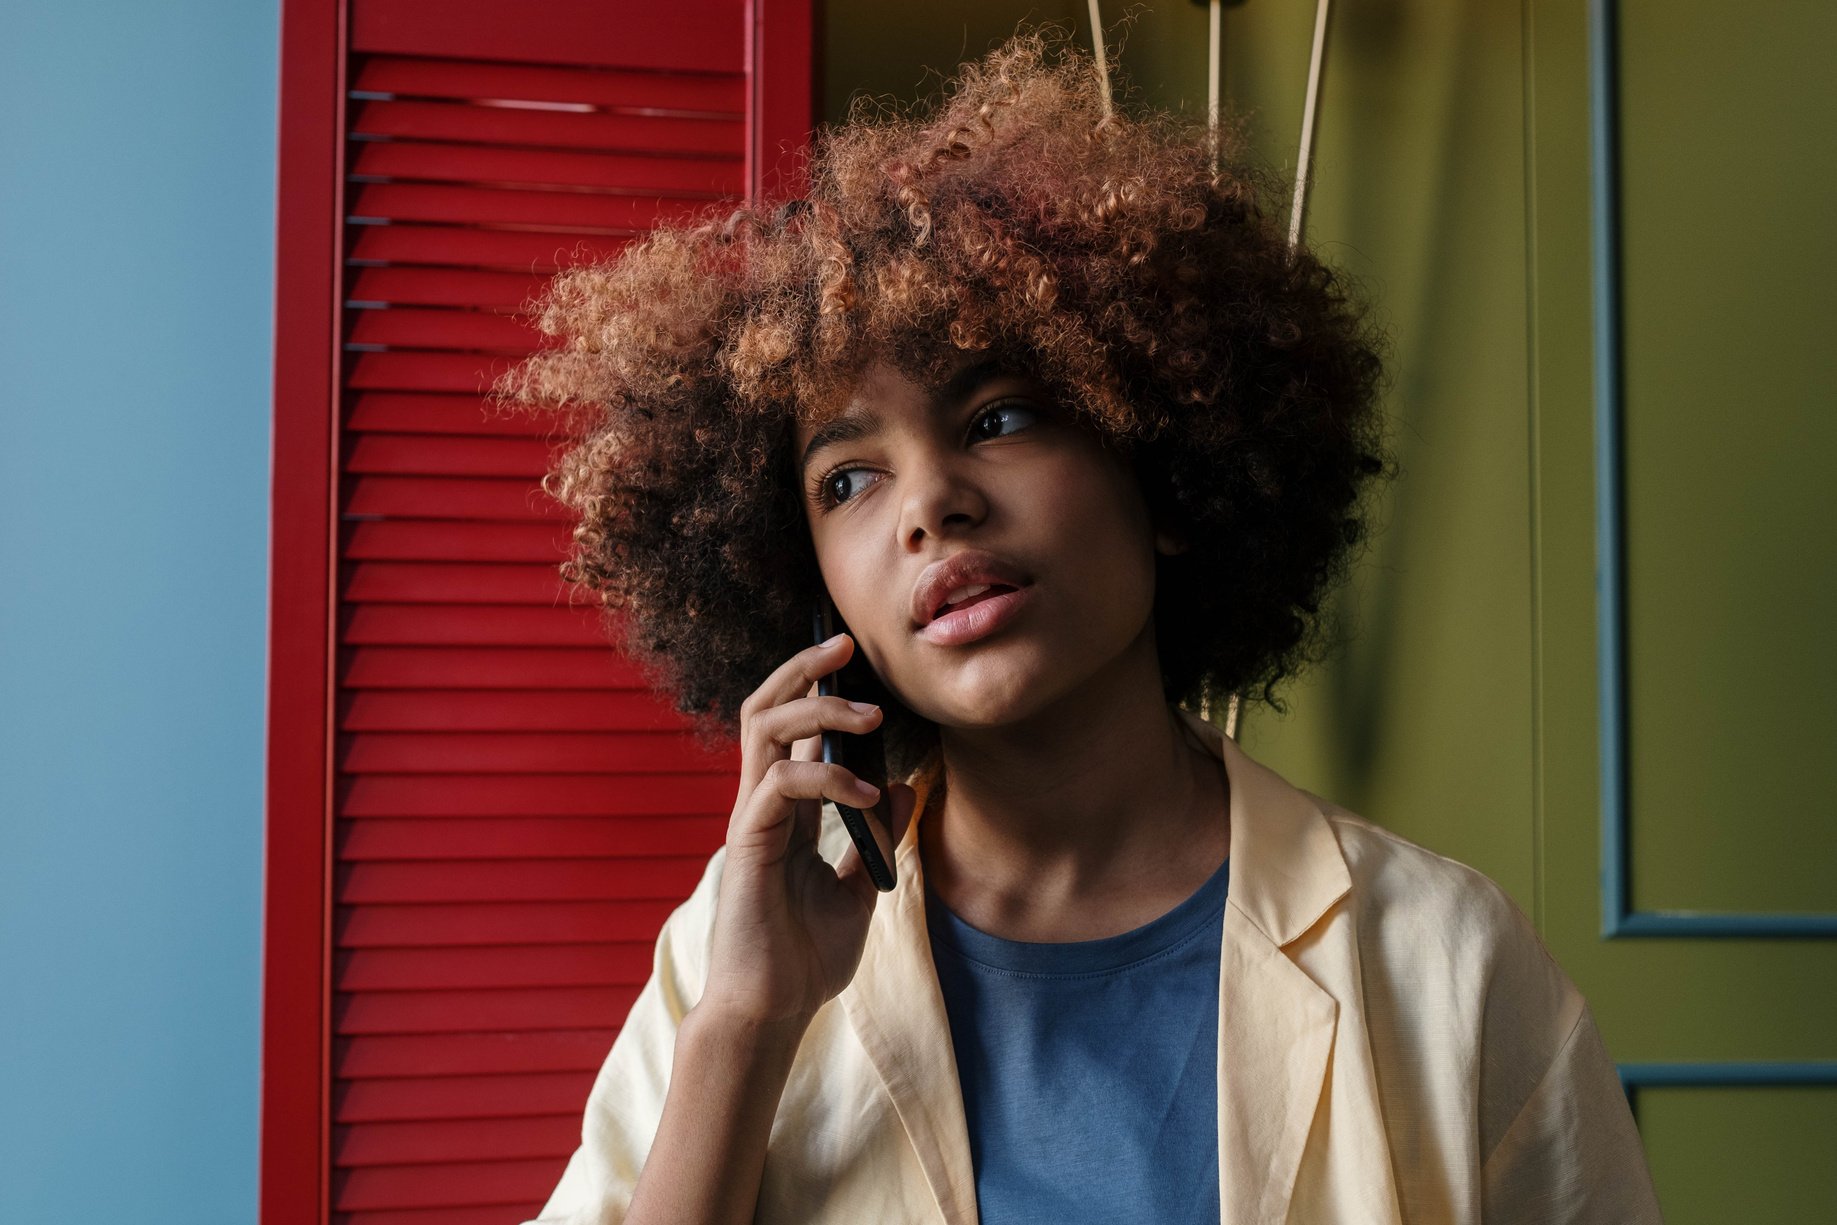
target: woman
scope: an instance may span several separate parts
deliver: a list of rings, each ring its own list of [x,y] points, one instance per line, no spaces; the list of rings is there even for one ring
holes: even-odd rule
[[[1488,878],[1288,783],[1187,708],[1219,692],[1260,699],[1322,650],[1318,610],[1364,536],[1370,483],[1392,472],[1378,417],[1380,341],[1330,269],[1286,243],[1269,207],[1274,190],[1228,130],[1216,164],[1202,120],[1110,112],[1088,59],[1032,34],[967,67],[933,115],[874,115],[863,105],[816,144],[806,200],[649,236],[615,264],[563,273],[545,301],[543,328],[564,340],[503,382],[506,401],[590,410],[547,487],[581,515],[565,576],[602,594],[631,654],[709,738],[738,736],[744,758],[727,840],[657,940],[654,967],[591,1090],[579,1146],[539,1219],[544,1222],[1214,1221],[1239,1222],[1658,1222],[1658,1210],[1630,1111],[1584,1000],[1509,897]],[[818,760],[819,736],[879,729],[887,741],[897,887],[882,899],[831,806],[872,802],[847,769]],[[860,710],[813,685],[862,651],[888,696]],[[853,633],[803,647],[814,595],[824,586]]]

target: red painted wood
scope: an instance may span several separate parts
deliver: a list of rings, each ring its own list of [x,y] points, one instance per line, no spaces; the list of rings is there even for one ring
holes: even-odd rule
[[[771,197],[801,188],[800,168],[777,154],[806,140],[815,106],[810,6],[767,0],[686,0],[664,7],[549,0],[537,8],[497,0],[286,0],[277,281],[276,422],[263,1127],[262,1220],[299,1225],[499,1224],[533,1215],[577,1142],[586,1092],[649,969],[657,929],[695,885],[726,829],[739,750],[706,753],[637,667],[608,648],[609,618],[590,595],[564,591],[557,572],[573,525],[537,484],[574,421],[496,413],[483,394],[499,372],[542,343],[528,313],[557,269],[616,256],[650,227],[718,214],[744,191]]]
[[[523,649],[457,648],[361,648],[345,653],[340,679],[347,688],[509,688],[634,689],[644,682],[636,666],[601,649],[527,648]],[[454,598],[439,576],[429,578],[424,596],[429,599]],[[390,585],[397,587],[407,584],[412,576],[399,573]],[[427,566],[426,570],[453,573],[466,568]],[[482,593],[474,598],[479,602],[496,602]]]
[[[502,645],[600,647],[605,642],[599,613],[587,607],[459,606],[400,604],[368,604],[341,609],[339,640],[342,645],[444,645],[477,646]],[[540,693],[542,709],[556,709],[541,726],[610,726],[587,719],[621,720],[620,726],[634,725],[635,715],[619,715],[621,694],[594,699],[590,708],[574,693]],[[438,702],[443,726],[463,726],[462,719],[471,717],[472,705],[453,694],[427,695]],[[365,709],[356,702],[377,703],[390,696],[406,701],[414,695],[352,694],[342,708],[347,711]],[[658,730],[679,725],[681,717],[659,711],[645,717],[648,726]],[[341,722],[342,727],[359,728],[355,723]]]
[[[646,933],[633,929],[624,941],[550,946],[507,946],[488,948],[419,948],[340,951],[333,959],[334,988],[343,992],[512,989],[569,986],[643,985],[653,961]]]
[[[356,948],[412,946],[426,948],[538,943],[554,945],[599,944],[609,931],[658,930],[676,904],[668,899],[616,899],[608,901],[545,902],[504,904],[378,904],[348,911],[336,933],[338,948]]]
[[[551,457],[553,446],[542,439],[438,438],[366,432],[354,436],[343,467],[346,472],[442,476],[510,476],[527,478],[532,484],[540,477]]]
[[[419,516],[433,518],[472,518],[511,521],[522,519],[566,520],[565,510],[551,500],[533,495],[530,481],[510,479],[459,479],[424,477],[357,476],[343,483],[346,516]]]
[[[359,186],[350,210],[353,217],[386,219],[390,222],[539,227],[593,234],[638,233],[667,222],[688,222],[719,206],[705,200],[574,191],[522,191],[503,188],[396,183]]]
[[[338,857],[345,862],[476,859],[491,861],[569,856],[610,857],[628,854],[641,845],[648,852],[693,854],[724,834],[727,815],[699,814],[694,816],[605,818],[524,816],[508,821],[498,818],[377,819],[343,822],[338,841]]]
[[[395,224],[354,226],[348,250],[352,264],[432,265],[551,274],[558,269],[588,259],[615,254],[629,241],[627,236],[595,236],[589,244],[585,234],[480,230],[462,226],[427,226]]]
[[[566,1117],[579,1111],[581,1099],[592,1083],[579,1072],[551,1072],[515,1075],[423,1077],[393,1077],[341,1082],[333,1101],[334,1121],[343,1124],[387,1123],[431,1119],[524,1117],[543,1115]]]
[[[354,309],[349,312],[348,342],[355,345],[384,345],[409,348],[520,353],[530,349],[530,333],[526,322],[511,316],[476,310],[432,310],[393,305],[380,309]]]
[[[538,150],[486,145],[455,145],[401,139],[372,141],[357,146],[349,167],[353,180],[368,181],[385,177],[407,181],[461,183],[507,187],[576,189],[589,188],[622,194],[650,194],[702,198],[736,195],[743,190],[743,165],[737,140],[731,153],[694,156],[588,151]]]
[[[745,138],[746,126],[738,120],[675,116],[634,115],[596,111],[573,112],[447,102],[371,101],[360,104],[351,117],[352,135],[476,144],[627,153],[682,154],[713,156],[730,154]]]
[[[556,438],[555,423],[544,416],[505,411],[491,407],[483,397],[402,392],[382,392],[353,396],[347,414],[347,428],[356,434],[387,433],[444,434],[512,438]]]
[[[266,749],[266,814],[259,1209],[264,1225],[321,1225],[329,1213],[330,863],[329,675],[334,563],[330,550],[335,428],[330,407],[336,402],[339,221],[340,97],[343,59],[337,6],[320,0],[283,0],[277,152],[277,216],[269,683]]]
[[[386,352],[354,351],[347,356],[345,387],[356,390],[386,390],[457,393],[482,395],[488,392],[495,379],[513,364],[509,357],[407,350]]]
[[[566,1115],[530,1114],[518,1119],[421,1120],[411,1124],[387,1122],[356,1125],[343,1129],[337,1155],[339,1165],[352,1169],[352,1179],[345,1184],[351,1191],[360,1185],[374,1192],[392,1184],[402,1189],[419,1184],[428,1166],[454,1162],[490,1163],[543,1156],[565,1142],[570,1132],[578,1144],[580,1126],[578,1118],[570,1122]],[[420,1167],[412,1170],[380,1171],[368,1180],[355,1178],[359,1170],[384,1166]],[[416,1201],[401,1198],[393,1202],[403,1207]]]
[[[332,1006],[334,1034],[346,1036],[373,1035],[454,1034],[578,1029],[603,1025],[609,1019],[622,1024],[639,989],[634,986],[612,988],[582,987],[528,988],[514,992],[486,991],[373,992],[337,995]]]
[[[546,564],[479,564],[356,562],[345,565],[341,596],[348,602],[392,601],[553,604],[561,597],[554,567]],[[519,658],[504,657],[503,666],[513,669],[523,663],[536,663],[536,655]],[[609,680],[619,674],[601,671],[597,676]],[[362,661],[362,651],[352,656],[354,668]],[[353,679],[348,683],[361,684],[361,680]]]
[[[434,306],[488,310],[505,314],[515,313],[539,294],[549,277],[499,272],[397,265],[385,267],[355,267],[348,278],[347,305]]]
[[[379,56],[366,59],[356,73],[351,88],[360,93],[387,93],[395,96],[460,100],[548,100],[575,107],[589,104],[605,108],[658,109],[723,114],[738,119],[745,115],[744,79],[737,71],[712,75],[510,64],[492,62]]]
[[[688,895],[704,866],[705,854],[653,857],[637,853],[642,849],[634,846],[628,855],[590,861],[580,859],[358,863],[340,865],[335,873],[334,898],[339,904],[583,900],[659,897],[679,899]]]
[[[546,734],[442,732],[340,735],[337,742],[339,768],[346,774],[389,773],[555,773],[573,769],[623,773],[643,769],[688,770],[705,757],[679,733],[617,733],[551,732]]]
[[[444,1035],[415,1035],[342,1038],[334,1042],[331,1072],[341,1081],[359,1081],[366,1078],[401,1075],[426,1078],[556,1071],[594,1071],[601,1065],[617,1031],[609,1027],[527,1032]]]
[[[565,524],[543,523],[470,523],[462,521],[369,521],[348,524],[342,538],[342,555],[352,560],[414,560],[559,563],[564,554],[570,532]],[[417,440],[431,447],[454,440],[436,439]]]
[[[543,0],[539,8],[509,0],[487,3],[446,0],[353,0],[351,39],[352,51],[445,56],[540,63],[692,71],[733,72],[742,68],[742,0],[671,0],[669,4],[610,3],[606,0]]]
[[[719,769],[699,773],[630,774],[611,782],[604,774],[395,776],[359,776],[346,781],[342,791],[342,813],[346,818],[548,814],[566,815],[685,814],[725,811],[734,799],[733,773],[738,767],[737,754]]]
[[[523,1199],[506,1205],[491,1203],[469,1207],[428,1208],[405,1208],[399,1212],[380,1210],[376,1212],[339,1212],[340,1225],[502,1225],[507,1221],[526,1221],[542,1210],[542,1199]],[[546,1182],[553,1186],[560,1175],[560,1166],[555,1166]],[[520,1171],[541,1163],[521,1161],[512,1165]]]

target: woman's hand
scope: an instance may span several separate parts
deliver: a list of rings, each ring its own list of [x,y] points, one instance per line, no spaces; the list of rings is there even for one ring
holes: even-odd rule
[[[816,851],[824,798],[868,810],[879,794],[842,766],[820,761],[820,735],[825,728],[852,734],[870,731],[883,716],[878,706],[862,712],[840,696],[816,696],[816,681],[843,666],[856,646],[846,634],[830,644],[806,648],[781,664],[741,707],[742,764],[740,782],[726,840],[726,858],[717,902],[708,979],[697,1007],[759,1024],[805,1023],[852,980],[864,948],[867,928],[879,895],[852,841],[833,868]],[[895,782],[889,786],[894,817],[891,845],[899,845],[917,798],[911,786]]]

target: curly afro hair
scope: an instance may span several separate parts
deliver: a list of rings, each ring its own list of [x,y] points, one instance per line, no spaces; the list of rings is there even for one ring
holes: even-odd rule
[[[593,592],[606,611],[609,637],[691,719],[704,748],[737,739],[741,704],[775,667],[811,642],[811,598],[821,582],[791,446],[795,422],[815,423],[836,410],[868,361],[881,358],[915,379],[934,379],[954,356],[973,349],[1036,379],[1133,462],[1150,506],[1190,542],[1187,552],[1159,558],[1154,619],[1165,698],[1187,706],[1230,692],[1284,709],[1273,688],[1328,652],[1318,613],[1368,529],[1367,478],[1394,475],[1380,419],[1384,340],[1343,278],[1303,247],[1290,248],[1278,219],[1288,184],[1251,158],[1241,120],[1220,121],[1214,146],[1204,116],[1110,105],[1092,60],[1058,32],[1023,32],[958,73],[932,108],[905,111],[857,98],[845,123],[819,132],[808,155],[806,195],[780,206],[717,207],[647,235],[613,260],[563,270],[530,309],[552,341],[498,379],[491,396],[500,406],[553,411],[570,433],[542,487],[579,516],[562,579]],[[883,718],[890,778],[908,778],[936,744],[937,728],[892,700]]]

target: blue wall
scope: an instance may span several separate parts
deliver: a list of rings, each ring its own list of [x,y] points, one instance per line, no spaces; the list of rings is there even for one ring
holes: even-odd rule
[[[0,1221],[252,1222],[256,1217],[265,666],[278,3],[208,0],[158,4],[8,1],[0,15],[0,744]]]

